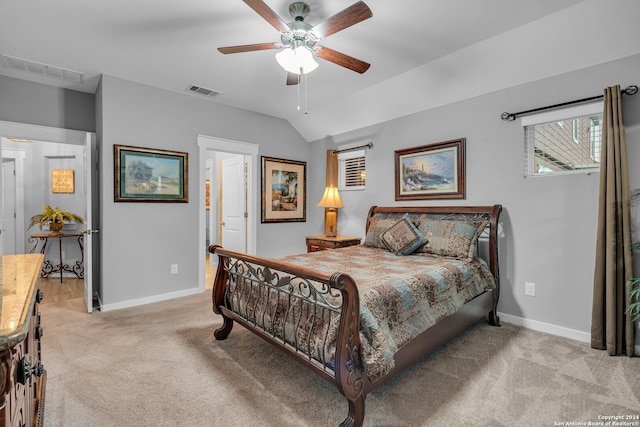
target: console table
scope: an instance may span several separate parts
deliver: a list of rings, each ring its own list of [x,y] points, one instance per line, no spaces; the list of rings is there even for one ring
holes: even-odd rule
[[[61,283],[63,280],[63,272],[69,272],[74,274],[79,278],[84,278],[84,248],[83,243],[84,233],[44,233],[42,234],[32,234],[28,240],[29,243],[35,243],[30,253],[35,253],[39,242],[43,242],[40,253],[44,255],[49,239],[57,239],[59,252],[58,263],[55,264],[49,260],[44,261],[41,272],[41,277],[48,278],[53,274],[59,272]],[[72,265],[64,264],[62,256],[62,240],[65,238],[76,238],[80,249],[81,258]]]
[[[39,272],[45,257],[41,254],[20,254],[0,257],[0,427],[33,426],[43,426],[46,374],[41,359],[41,338],[43,334],[38,306],[43,296],[42,291],[38,289]]]

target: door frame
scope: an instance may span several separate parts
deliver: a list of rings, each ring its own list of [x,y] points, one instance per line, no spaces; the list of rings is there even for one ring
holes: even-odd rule
[[[257,199],[258,195],[258,187],[257,174],[259,145],[203,135],[198,135],[197,142],[199,149],[199,230],[197,242],[198,248],[197,253],[201,254],[206,244],[206,182],[206,165],[207,151],[216,151],[244,155],[248,164],[247,169],[247,253],[255,255],[257,247],[257,229],[258,207]],[[200,290],[205,291],[206,265],[206,257],[201,255],[198,259],[198,274],[200,278]]]

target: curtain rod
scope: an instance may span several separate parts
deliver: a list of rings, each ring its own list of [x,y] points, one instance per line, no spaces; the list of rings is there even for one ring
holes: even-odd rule
[[[513,113],[503,112],[500,119],[507,121],[514,121],[516,118],[518,116],[541,111],[552,109],[569,105],[575,104],[601,99],[605,96],[604,95],[601,95],[557,104],[524,111]],[[620,92],[623,94],[630,95],[635,95],[638,91],[638,86],[632,84]]]
[[[352,151],[357,150],[363,148],[367,148],[371,149],[373,147],[373,143],[371,142],[369,143],[361,146],[353,147],[341,150],[334,150],[333,149],[332,154],[339,154],[337,153]]]

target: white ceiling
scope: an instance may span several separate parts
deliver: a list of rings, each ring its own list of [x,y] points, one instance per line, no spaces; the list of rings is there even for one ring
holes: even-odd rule
[[[302,111],[297,111],[298,87],[285,85],[286,73],[276,64],[274,50],[222,55],[216,47],[279,41],[279,33],[241,0],[29,0],[0,2],[0,53],[85,73],[84,84],[72,84],[0,66],[1,74],[94,93],[101,73],[181,93],[193,83],[222,93],[210,101],[287,119],[308,142],[455,101],[640,52],[640,35],[632,18],[640,13],[640,1],[630,0],[365,0],[373,12],[373,17],[322,40],[320,44],[371,63],[370,69],[362,75],[320,59],[320,65],[307,79],[308,114],[304,114],[304,85],[301,99]],[[310,0],[311,13],[305,20],[313,26],[351,5],[356,0]],[[598,34],[609,16],[613,18],[608,30],[623,43],[613,49],[598,49],[598,41],[606,36]],[[267,5],[286,21],[292,21],[287,9],[291,0],[266,0]]]

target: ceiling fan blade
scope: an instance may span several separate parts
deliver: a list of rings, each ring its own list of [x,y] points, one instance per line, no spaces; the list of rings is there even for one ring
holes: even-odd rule
[[[324,38],[330,35],[347,28],[360,22],[372,17],[372,12],[364,2],[358,0],[358,2],[329,18],[322,23],[312,28],[312,32],[319,38]]]
[[[219,47],[217,50],[224,54],[228,54],[245,52],[265,50],[274,49],[278,49],[283,46],[279,43],[272,42],[268,43],[262,43],[246,45],[242,45],[225,47]]]
[[[297,74],[288,72],[287,75],[286,84],[289,85],[298,85],[299,83],[299,75]]]
[[[272,9],[261,0],[242,0],[257,13],[277,30],[282,33],[288,32],[290,29],[286,22],[281,19]]]
[[[361,74],[365,72],[369,69],[370,65],[369,63],[360,60],[326,47],[320,46],[316,53],[317,56],[326,60],[334,63],[341,66],[352,70]]]

